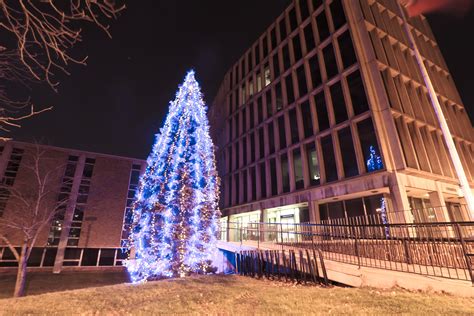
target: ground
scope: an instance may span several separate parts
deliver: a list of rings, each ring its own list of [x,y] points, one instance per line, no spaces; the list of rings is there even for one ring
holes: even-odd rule
[[[118,314],[132,313],[136,314],[161,313],[233,314],[260,314],[264,313],[279,314],[297,313],[302,314],[382,314],[402,313],[425,314],[474,314],[474,300],[440,294],[411,292],[398,289],[389,290],[361,289],[335,287],[327,288],[315,286],[303,286],[271,281],[265,281],[239,276],[201,276],[150,282],[141,285],[121,284],[106,286],[99,285],[123,282],[126,277],[123,273],[77,273],[56,275],[46,274],[32,274],[28,286],[29,296],[18,299],[0,299],[0,315],[21,314],[90,314],[95,313]],[[0,285],[1,296],[5,297],[8,293],[7,288],[12,291],[11,280],[5,280],[2,275]],[[43,291],[61,291],[37,295]],[[84,289],[63,291],[80,287]]]

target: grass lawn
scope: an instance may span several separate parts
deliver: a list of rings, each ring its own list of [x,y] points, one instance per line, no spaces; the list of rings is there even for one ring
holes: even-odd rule
[[[474,300],[446,295],[411,292],[397,289],[384,291],[371,289],[337,288],[324,288],[313,286],[296,286],[279,282],[265,281],[239,276],[202,276],[151,282],[141,285],[121,284],[97,287],[98,284],[106,284],[105,280],[97,281],[107,277],[104,272],[99,278],[96,273],[55,275],[56,281],[50,274],[51,280],[41,286],[37,284],[45,275],[30,280],[30,296],[18,299],[0,299],[0,315],[23,314],[90,314],[94,313],[122,315],[127,313],[140,314],[163,313],[232,314],[261,314],[265,313],[280,314],[325,314],[329,313],[348,314],[373,314],[400,313],[423,314],[474,314]],[[66,280],[80,286],[96,286],[91,288],[34,295],[50,286],[52,290],[65,289],[66,285],[59,285]],[[123,275],[115,273],[109,275],[111,279],[109,283],[118,282]]]

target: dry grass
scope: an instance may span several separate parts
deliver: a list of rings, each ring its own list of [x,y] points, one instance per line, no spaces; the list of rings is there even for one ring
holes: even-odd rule
[[[123,284],[36,295],[18,299],[0,299],[0,315],[23,314],[106,314],[122,315],[127,314],[185,313],[204,314],[324,314],[332,313],[341,314],[391,314],[395,313],[418,314],[474,314],[474,300],[439,294],[420,293],[398,290],[381,291],[372,289],[335,288],[325,288],[309,286],[296,286],[278,282],[264,281],[238,276],[201,276],[186,278],[151,282],[141,285]]]

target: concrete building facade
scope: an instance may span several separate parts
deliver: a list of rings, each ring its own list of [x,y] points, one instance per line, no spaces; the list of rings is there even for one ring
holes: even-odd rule
[[[0,192],[0,218],[11,219],[20,223],[24,220],[29,220],[27,214],[22,218],[14,218],[19,216],[17,206],[14,202],[13,191],[26,192],[29,183],[33,182],[31,170],[32,157],[41,154],[39,165],[43,170],[52,171],[47,189],[51,192],[51,197],[45,201],[45,209],[59,209],[50,222],[40,233],[27,266],[53,268],[56,273],[64,267],[77,267],[120,266],[123,259],[127,257],[125,246],[132,218],[132,201],[138,186],[139,177],[146,167],[146,161],[142,160],[47,146],[10,141],[1,144],[0,171],[3,186]],[[15,258],[4,242],[0,240],[0,267],[17,266]],[[9,230],[3,227],[2,231],[16,248],[21,246],[22,238],[17,230]]]
[[[290,223],[357,218],[363,221],[386,213],[390,222],[424,222],[469,220],[469,215],[429,97],[404,29],[399,7],[396,0],[326,0],[294,0],[231,68],[226,74],[209,113],[214,139],[218,149],[217,157],[219,173],[223,182],[221,201],[224,222],[275,222]],[[470,184],[474,188],[474,130],[426,18],[420,15],[409,19],[409,27],[414,35],[441,103]]]

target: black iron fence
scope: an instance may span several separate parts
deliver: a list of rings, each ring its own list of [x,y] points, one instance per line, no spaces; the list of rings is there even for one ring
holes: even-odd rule
[[[307,250],[321,250],[325,259],[368,267],[372,267],[449,278],[474,281],[473,273],[474,255],[474,222],[432,223],[394,224],[382,223],[362,224],[354,220],[334,221],[325,224],[304,223],[300,224],[288,223],[228,223],[221,228],[221,240],[241,243],[261,249],[268,250],[290,250],[294,251]]]
[[[295,282],[314,283],[328,285],[328,280],[322,252],[320,251],[305,249],[300,251],[288,250],[264,250],[242,251],[236,254],[236,269],[239,274],[258,278],[265,277],[269,279],[275,279]]]

